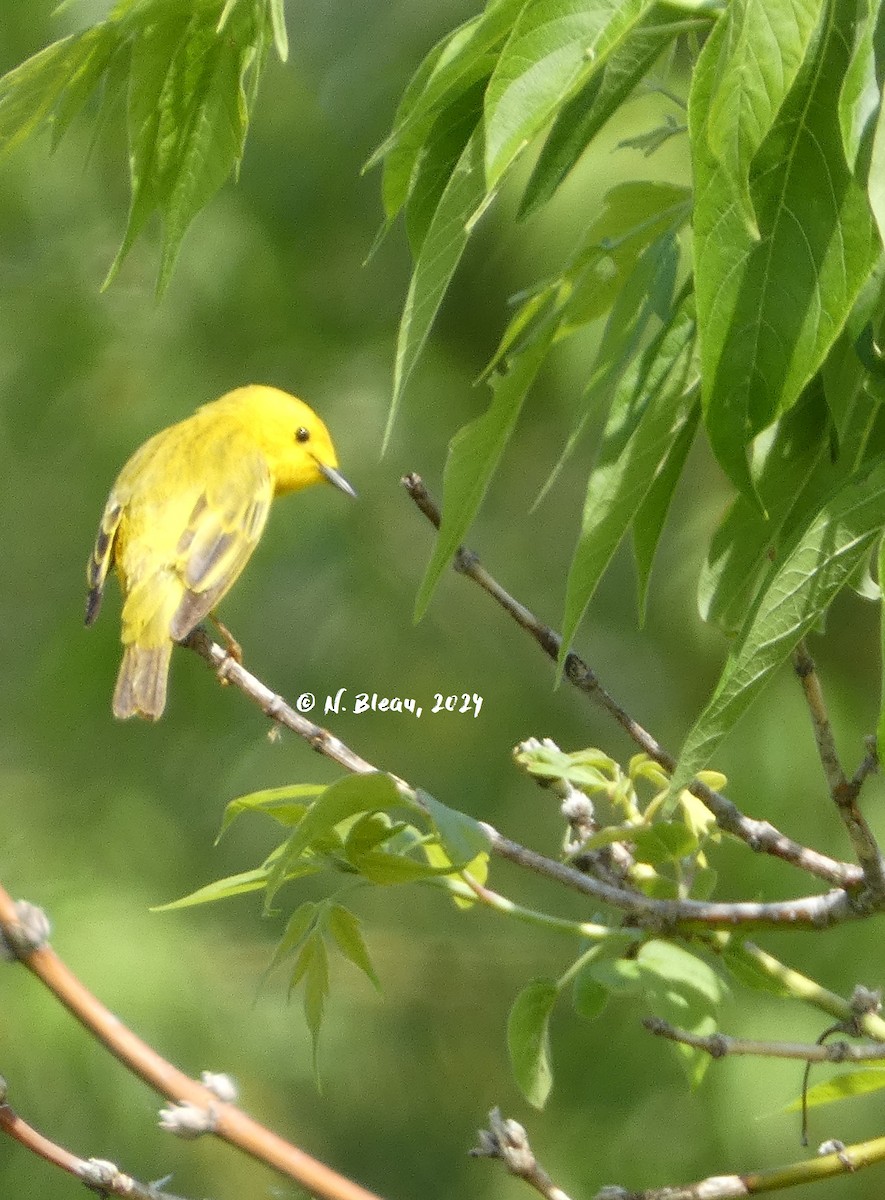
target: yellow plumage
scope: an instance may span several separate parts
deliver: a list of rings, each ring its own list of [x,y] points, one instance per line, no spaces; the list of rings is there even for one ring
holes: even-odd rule
[[[262,534],[274,496],[326,480],[352,495],[356,494],[337,469],[337,459],[327,427],[305,402],[275,388],[252,385],[231,392],[148,440],[128,461],[111,489],[88,568],[87,625],[96,620],[109,567],[115,565],[123,592],[122,626],[123,658],[113,699],[114,715],[121,718],[137,715],[156,720],[163,712],[172,644],[185,637],[212,611],[239,576]]]

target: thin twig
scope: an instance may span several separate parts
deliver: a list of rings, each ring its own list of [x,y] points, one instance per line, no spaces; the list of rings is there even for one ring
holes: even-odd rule
[[[729,928],[756,929],[783,927],[798,930],[816,930],[867,916],[873,909],[857,904],[846,890],[834,889],[825,894],[766,904],[753,902],[709,903],[700,901],[657,899],[595,879],[561,862],[549,858],[507,838],[487,822],[479,822],[493,854],[625,912],[636,926],[666,933],[691,932],[703,929]],[[212,641],[203,629],[196,629],[183,643],[209,662],[223,682],[236,686],[274,721],[305,738],[314,749],[356,773],[369,773],[379,770],[335,736],[306,719]],[[404,781],[392,776],[402,794],[415,803],[420,803],[414,789]]]
[[[835,1063],[885,1060],[885,1046],[880,1043],[853,1045],[844,1041],[816,1044],[778,1042],[738,1038],[719,1033],[706,1036],[697,1035],[674,1026],[660,1018],[650,1017],[643,1020],[644,1027],[654,1035],[707,1052],[713,1059],[735,1055],[798,1059],[810,1062],[826,1062]]]
[[[834,736],[815,663],[808,650],[806,642],[802,639],[793,652],[792,659],[794,670],[801,683],[811,719],[820,760],[829,789],[833,796],[846,785],[846,777],[839,758]]]
[[[32,1153],[67,1172],[88,1188],[104,1196],[119,1196],[134,1200],[183,1200],[153,1184],[144,1184],[124,1173],[113,1163],[99,1159],[83,1159],[44,1136],[22,1119],[6,1101],[6,1082],[0,1078],[0,1129]]]
[[[377,1196],[338,1173],[261,1125],[233,1105],[220,1100],[213,1091],[180,1071],[139,1038],[93,996],[47,944],[35,945],[27,928],[23,926],[17,906],[0,885],[0,926],[6,946],[106,1048],[130,1070],[158,1092],[177,1104],[185,1102],[207,1113],[207,1130],[298,1183],[312,1195],[325,1200],[380,1200]]]
[[[719,827],[743,840],[753,850],[767,853],[840,887],[855,888],[864,881],[859,866],[837,860],[806,847],[783,834],[770,823],[747,817],[724,795],[695,779],[688,786],[688,790],[703,802],[715,817]],[[592,669],[574,652],[568,652],[563,665],[564,676],[577,688],[586,694],[607,711],[638,746],[670,773],[676,767],[675,759],[636,721],[614,699],[601,684]],[[530,633],[549,657],[556,663],[561,649],[561,637],[503,589],[481,564],[475,553],[460,546],[454,558],[454,569],[475,581],[523,628]],[[441,513],[417,473],[404,476],[402,483],[418,508],[436,528],[440,527]]]
[[[479,1130],[479,1145],[470,1152],[472,1156],[501,1160],[510,1174],[521,1179],[536,1190],[546,1200],[570,1200],[565,1192],[557,1186],[547,1172],[536,1159],[531,1149],[525,1128],[514,1120],[503,1118],[499,1108],[494,1108],[489,1115],[489,1130]]]

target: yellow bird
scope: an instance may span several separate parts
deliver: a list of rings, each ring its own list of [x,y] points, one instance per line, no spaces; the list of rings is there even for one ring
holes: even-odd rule
[[[125,649],[113,699],[113,712],[118,719],[136,715],[155,720],[163,713],[172,645],[184,639],[214,608],[238,578],[262,534],[274,496],[327,480],[353,497],[356,493],[340,472],[328,428],[306,403],[274,387],[251,385],[234,390],[148,440],[130,457],[111,489],[87,571],[86,625],[97,618],[109,567],[115,565],[123,594],[121,641]]]

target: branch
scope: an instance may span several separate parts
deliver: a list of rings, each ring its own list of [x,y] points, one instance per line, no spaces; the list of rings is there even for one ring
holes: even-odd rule
[[[470,1151],[471,1156],[498,1159],[502,1161],[510,1174],[522,1179],[537,1191],[546,1200],[569,1200],[568,1196],[558,1187],[536,1159],[529,1144],[526,1131],[516,1120],[504,1119],[499,1109],[495,1108],[489,1114],[490,1129],[479,1131],[479,1146]]]
[[[885,1060],[885,1047],[881,1044],[852,1045],[843,1041],[818,1044],[775,1042],[738,1038],[718,1033],[707,1036],[697,1035],[674,1026],[661,1018],[649,1017],[642,1022],[646,1029],[656,1036],[703,1051],[716,1059],[731,1055],[741,1055],[803,1060],[809,1062],[826,1062],[835,1063]]]
[[[510,840],[486,822],[479,822],[495,855],[627,913],[636,926],[664,933],[693,932],[704,929],[726,928],[757,929],[781,927],[803,930],[816,930],[867,916],[875,909],[856,903],[846,891],[838,888],[820,896],[809,896],[768,904],[752,902],[710,903],[694,900],[659,900],[594,878]],[[370,773],[379,770],[331,733],[307,720],[282,698],[268,688],[209,637],[202,628],[197,628],[182,643],[205,659],[223,682],[237,687],[276,722],[303,737],[314,749],[355,773]],[[408,783],[392,775],[402,795],[421,807],[420,799]]]
[[[872,750],[868,753],[852,780],[847,779],[838,756],[834,736],[816,667],[803,638],[793,653],[793,666],[803,688],[810,715],[819,756],[830,793],[850,839],[856,858],[862,869],[867,887],[877,898],[885,895],[885,864],[873,833],[857,804],[860,788],[867,775],[876,769],[877,759]]]
[[[380,1200],[377,1196],[336,1172],[256,1122],[232,1104],[221,1100],[215,1091],[184,1074],[133,1033],[93,996],[46,943],[46,918],[30,905],[16,905],[0,886],[0,932],[10,955],[19,959],[94,1036],[133,1073],[177,1105],[189,1105],[203,1114],[202,1131],[211,1133],[290,1178],[319,1200]]]
[[[752,819],[743,814],[731,800],[698,780],[693,780],[687,787],[714,815],[719,827],[744,841],[753,850],[770,854],[840,887],[856,888],[864,879],[858,866],[837,860],[806,847],[783,834],[768,822]],[[671,774],[676,760],[636,721],[620,706],[601,684],[592,669],[574,652],[568,652],[563,665],[564,676],[576,687],[590,697],[612,716],[638,746]],[[530,633],[549,657],[557,663],[561,647],[561,636],[541,622],[526,607],[509,595],[485,569],[474,552],[459,546],[454,559],[454,569],[474,580],[523,628]],[[419,509],[436,528],[440,527],[441,515],[418,474],[403,477],[403,485]]]

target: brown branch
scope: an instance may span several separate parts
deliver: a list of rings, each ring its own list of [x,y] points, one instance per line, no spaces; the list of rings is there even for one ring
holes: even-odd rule
[[[0,930],[9,949],[103,1045],[129,1069],[155,1090],[177,1104],[185,1102],[206,1113],[206,1130],[295,1181],[313,1196],[326,1200],[380,1200],[377,1196],[336,1172],[261,1125],[233,1105],[219,1099],[216,1093],[179,1070],[138,1037],[97,1000],[47,944],[38,944],[23,923],[17,906],[0,886]]]
[[[736,1055],[798,1059],[810,1062],[826,1062],[835,1063],[885,1060],[885,1047],[882,1043],[853,1045],[843,1041],[811,1044],[767,1041],[737,1038],[719,1033],[706,1036],[697,1035],[674,1026],[660,1018],[650,1017],[643,1020],[644,1027],[654,1035],[703,1051],[716,1059],[731,1055]]]
[[[6,1101],[6,1082],[0,1078],[0,1129],[32,1153],[67,1172],[88,1188],[104,1196],[119,1196],[134,1200],[182,1200],[152,1184],[144,1184],[125,1174],[113,1163],[95,1158],[83,1159],[42,1135],[19,1116]]]
[[[688,786],[688,790],[705,804],[715,817],[719,827],[744,841],[754,851],[767,853],[840,887],[855,888],[864,881],[861,869],[853,864],[842,862],[806,847],[783,834],[770,823],[747,817],[724,795],[695,778]],[[608,693],[590,667],[575,652],[568,652],[563,665],[564,677],[608,712],[637,745],[670,773],[675,766],[675,759],[636,721]],[[474,552],[459,546],[454,559],[454,569],[475,581],[523,628],[531,635],[554,662],[558,661],[561,645],[561,636],[544,624],[522,604],[507,593],[485,569]],[[418,508],[437,529],[440,525],[441,514],[417,473],[404,476],[402,483]]]
[[[479,1130],[479,1145],[469,1153],[474,1156],[501,1160],[510,1174],[521,1179],[532,1187],[546,1200],[570,1200],[565,1192],[557,1186],[535,1157],[530,1147],[526,1130],[516,1120],[504,1119],[499,1109],[495,1108],[489,1114],[489,1130]]]
[[[839,759],[832,728],[816,666],[803,639],[793,653],[793,666],[802,686],[811,719],[819,756],[831,797],[849,836],[856,858],[862,869],[867,889],[878,898],[885,895],[885,863],[875,837],[858,804],[860,789],[866,777],[875,769],[877,761],[873,753],[869,751],[852,780],[847,779]]]
[[[768,904],[752,902],[710,903],[693,900],[671,900],[657,899],[595,879],[561,862],[549,858],[503,836],[491,824],[479,822],[489,841],[492,853],[565,886],[624,911],[637,926],[667,933],[686,932],[714,928],[756,929],[782,927],[803,930],[816,930],[868,915],[871,910],[856,903],[844,889],[835,889],[821,896],[809,896]],[[222,681],[236,686],[274,721],[305,738],[314,749],[355,773],[368,773],[379,770],[335,736],[306,719],[212,641],[201,628],[196,630],[182,643],[197,652],[213,667]],[[420,804],[414,789],[404,781],[392,776],[403,795]]]

